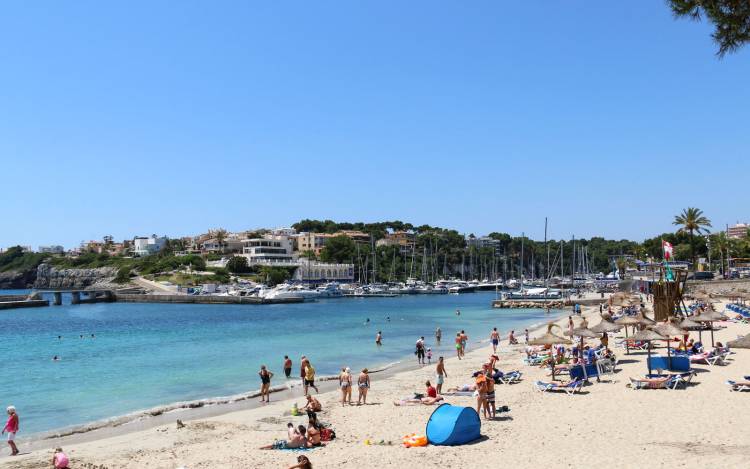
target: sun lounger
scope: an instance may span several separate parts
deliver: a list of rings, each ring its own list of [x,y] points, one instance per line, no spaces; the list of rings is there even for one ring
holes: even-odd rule
[[[445,392],[441,395],[448,396],[467,396],[469,397],[474,395],[474,391],[456,391],[452,392]]]
[[[500,381],[504,384],[509,384],[513,383],[520,382],[520,381],[522,374],[520,371],[510,371],[512,372],[504,373],[503,376],[499,377]]]
[[[727,380],[725,384],[729,385],[732,391],[750,391],[750,381],[737,382],[731,380]],[[746,379],[749,377],[745,377]]]
[[[630,387],[635,390],[642,389],[670,389],[670,384],[673,384],[673,378],[666,376],[659,378],[630,378]]]
[[[534,383],[535,389],[541,392],[546,392],[562,390],[566,392],[569,396],[577,392],[582,388],[583,384],[583,380],[576,380],[570,382],[566,384],[562,384],[549,382],[537,381]]]

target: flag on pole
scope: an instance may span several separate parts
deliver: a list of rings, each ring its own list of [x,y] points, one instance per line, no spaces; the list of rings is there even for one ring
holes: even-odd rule
[[[670,260],[672,256],[673,251],[673,247],[672,244],[666,241],[662,241],[662,245],[663,249],[664,257],[665,260]]]

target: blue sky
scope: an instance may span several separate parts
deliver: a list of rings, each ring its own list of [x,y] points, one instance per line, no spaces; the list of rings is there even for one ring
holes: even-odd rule
[[[451,227],[468,234],[500,231],[542,237],[544,216],[549,216],[551,237],[592,236],[639,239],[672,229],[671,218],[686,206],[699,206],[718,226],[750,219],[746,179],[749,172],[750,47],[719,60],[707,24],[674,19],[664,2],[643,0],[624,2],[442,2],[438,1],[316,2],[86,2],[4,2],[0,16],[0,150],[3,200],[0,245],[61,243],[70,248],[82,240],[160,233],[176,236],[198,233],[210,227],[241,228],[285,226],[305,217],[364,222],[393,219]]]

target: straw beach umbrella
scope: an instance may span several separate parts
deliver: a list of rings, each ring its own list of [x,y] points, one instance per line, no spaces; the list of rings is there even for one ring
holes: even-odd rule
[[[698,315],[690,317],[691,320],[697,322],[708,323],[710,327],[711,335],[712,346],[714,346],[714,329],[712,323],[722,320],[722,316],[715,313],[710,312],[706,311]]]
[[[727,346],[734,348],[741,348],[750,349],[750,334],[747,335],[741,338],[732,341],[728,341]]]
[[[703,342],[702,341],[702,331],[705,327],[701,324],[695,321],[690,318],[685,318],[679,323],[679,327],[688,331],[699,331],[699,341]]]
[[[633,337],[633,340],[640,341],[646,341],[648,345],[647,346],[647,355],[648,353],[647,363],[650,376],[652,370],[650,366],[651,348],[651,341],[656,340],[664,340],[665,338],[658,333],[649,329],[645,329],[637,332]]]
[[[590,328],[590,332],[591,331],[598,334],[602,334],[602,340],[607,335],[605,334],[616,332],[623,328],[617,324],[616,324],[602,315],[602,319],[600,323]]]
[[[549,323],[547,328],[547,332],[541,336],[537,338],[531,339],[528,343],[529,345],[538,346],[544,346],[548,345],[552,346],[558,344],[562,344],[569,345],[573,343],[571,341],[563,337],[561,337],[552,333],[553,326],[554,327],[560,328],[560,326],[553,323]],[[552,380],[554,380],[555,368],[555,364],[553,359],[552,361]]]
[[[624,326],[625,330],[626,340],[626,354],[629,354],[628,326],[635,326],[641,324],[640,320],[636,317],[632,316],[624,316],[614,321],[616,325]]]

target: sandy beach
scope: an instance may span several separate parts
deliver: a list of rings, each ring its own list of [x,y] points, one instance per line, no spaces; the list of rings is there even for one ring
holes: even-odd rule
[[[401,371],[386,377],[374,374],[367,406],[341,406],[337,390],[318,395],[323,407],[320,420],[332,424],[338,438],[323,448],[305,452],[316,467],[403,467],[416,464],[438,467],[460,467],[492,459],[494,463],[522,467],[640,467],[745,467],[750,453],[750,408],[749,393],[730,392],[724,381],[750,374],[750,350],[737,349],[726,366],[693,365],[698,374],[685,390],[630,390],[627,378],[641,376],[646,372],[646,352],[633,352],[626,356],[624,349],[613,348],[619,360],[618,373],[584,387],[580,394],[569,396],[564,393],[538,393],[533,386],[535,379],[549,380],[548,370],[522,365],[524,345],[510,346],[502,341],[498,369],[523,371],[521,383],[496,386],[497,406],[507,405],[512,410],[491,421],[482,420],[482,440],[461,447],[427,447],[406,449],[399,444],[403,435],[422,432],[434,406],[393,406],[393,401],[424,390],[424,381],[434,380],[435,364],[413,370]],[[218,416],[186,420],[186,428],[176,429],[175,420],[183,417],[178,411],[162,417],[169,423],[142,430],[91,441],[65,439],[63,446],[71,458],[71,469],[82,467],[129,468],[246,468],[289,467],[295,463],[297,453],[286,451],[261,451],[258,447],[286,437],[286,422],[306,423],[306,417],[291,417],[292,402],[303,403],[302,390],[295,388],[296,398],[281,400],[283,394],[272,394],[272,403],[259,408],[234,411]],[[446,356],[447,378],[443,389],[471,382],[471,375],[489,357],[491,346],[485,345],[468,351],[464,360]],[[49,439],[38,449],[13,458],[3,455],[0,464],[5,468],[48,468],[52,449],[60,443]],[[726,322],[716,334],[716,340],[725,342],[750,331],[749,325]],[[476,406],[474,397],[446,397],[446,401],[455,405]],[[598,323],[598,308],[583,308],[590,325]],[[393,442],[392,446],[365,445],[366,440]]]

